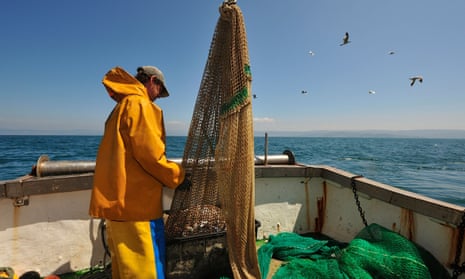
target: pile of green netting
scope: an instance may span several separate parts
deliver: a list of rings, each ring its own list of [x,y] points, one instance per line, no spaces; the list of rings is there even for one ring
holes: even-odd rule
[[[74,272],[63,274],[62,274],[58,277],[61,279],[110,279],[112,278],[111,269],[111,263],[104,266],[101,265],[81,270]]]
[[[365,228],[349,243],[338,243],[332,240],[305,237],[294,233],[282,233],[270,236],[269,242],[259,248],[258,257],[262,278],[267,278],[271,259],[275,258],[284,262],[272,277],[273,279],[290,278],[296,279],[305,278],[355,278],[359,279],[372,278],[436,278],[450,278],[449,272],[428,252],[402,236],[377,224],[372,224]]]

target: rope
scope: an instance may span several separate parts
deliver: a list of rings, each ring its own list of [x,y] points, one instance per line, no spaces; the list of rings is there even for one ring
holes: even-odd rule
[[[104,219],[101,219],[99,226],[100,226],[100,231],[102,240],[102,244],[104,248],[105,251],[103,263],[105,264],[106,262],[106,258],[107,254],[110,258],[111,256],[108,245],[106,241],[106,223]]]

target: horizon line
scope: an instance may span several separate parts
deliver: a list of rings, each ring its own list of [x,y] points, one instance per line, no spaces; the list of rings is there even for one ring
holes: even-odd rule
[[[254,137],[263,137],[267,135],[278,136],[303,137],[379,137],[398,137],[407,138],[411,137],[426,138],[465,138],[465,129],[410,129],[400,130],[378,129],[365,129],[361,130],[318,130],[296,131],[268,131],[254,130]],[[73,130],[30,130],[0,129],[0,135],[7,136],[102,136],[104,131],[79,129]],[[187,137],[188,132],[172,131],[167,133],[167,136],[182,136]]]

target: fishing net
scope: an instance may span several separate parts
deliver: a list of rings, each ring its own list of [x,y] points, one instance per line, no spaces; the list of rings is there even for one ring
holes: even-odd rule
[[[416,278],[420,279],[433,278],[449,278],[447,271],[430,254],[399,234],[389,230],[376,224],[372,224],[365,228],[348,244],[331,244],[326,240],[319,240],[309,237],[305,237],[292,233],[283,233],[270,237],[270,241],[258,250],[259,262],[263,277],[267,279],[271,258],[275,258],[286,262],[272,275],[272,279],[291,278],[297,279],[304,278],[355,278],[359,279],[378,278]]]
[[[192,183],[189,188],[178,188],[175,192],[169,214],[165,226],[167,240],[189,236],[196,236],[211,233],[226,232],[229,260],[235,278],[260,278],[255,243],[254,196],[254,156],[251,93],[251,80],[246,33],[241,9],[235,4],[225,2],[220,8],[220,17],[217,23],[196,101],[183,156],[182,166],[189,172],[189,177]]]

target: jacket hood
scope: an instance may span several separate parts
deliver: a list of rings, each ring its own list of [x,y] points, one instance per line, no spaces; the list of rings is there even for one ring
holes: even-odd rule
[[[129,95],[135,95],[144,96],[148,98],[148,94],[145,86],[141,83],[134,77],[123,69],[119,67],[116,67],[107,72],[102,81],[106,89],[110,96],[115,95],[113,98],[119,100]]]

